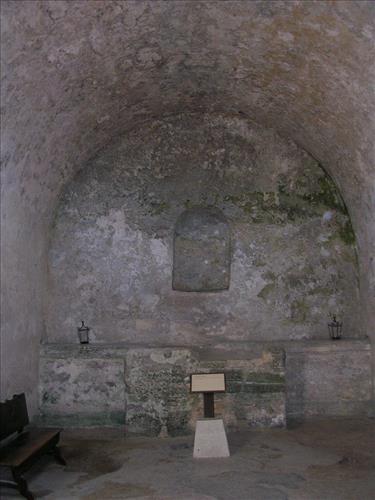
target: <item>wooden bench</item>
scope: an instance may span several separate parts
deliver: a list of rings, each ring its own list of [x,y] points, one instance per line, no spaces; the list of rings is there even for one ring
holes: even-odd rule
[[[0,404],[0,442],[3,443],[0,449],[0,471],[2,474],[6,471],[10,472],[13,480],[0,479],[0,489],[4,486],[18,489],[21,495],[30,500],[34,499],[33,495],[29,490],[26,480],[22,476],[35,462],[38,458],[47,453],[52,453],[57,461],[63,465],[67,465],[64,460],[57,445],[59,441],[61,430],[39,429],[24,429],[29,423],[25,394],[20,394]]]

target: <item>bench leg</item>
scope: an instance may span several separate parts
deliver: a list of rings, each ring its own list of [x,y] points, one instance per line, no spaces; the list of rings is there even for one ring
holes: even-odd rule
[[[61,454],[61,450],[56,446],[52,449],[52,452],[57,462],[62,465],[67,465],[66,461],[65,460],[62,456]]]
[[[34,500],[34,498],[33,494],[29,491],[28,486],[26,480],[22,477],[20,473],[13,469],[12,470],[12,475],[14,480],[21,495],[28,499],[29,500]]]

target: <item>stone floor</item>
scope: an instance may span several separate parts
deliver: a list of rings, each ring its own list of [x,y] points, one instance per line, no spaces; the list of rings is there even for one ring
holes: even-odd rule
[[[257,430],[228,434],[231,458],[192,460],[193,437],[169,438],[123,438],[115,431],[67,431],[63,432],[62,449],[69,466],[64,468],[56,464],[47,456],[26,475],[30,488],[38,498],[51,499],[74,499],[97,500],[108,499],[169,500],[230,500],[285,500],[375,500],[375,420],[331,420],[307,423],[293,430],[274,429]],[[1,496],[2,500],[19,498],[15,491],[3,489]]]

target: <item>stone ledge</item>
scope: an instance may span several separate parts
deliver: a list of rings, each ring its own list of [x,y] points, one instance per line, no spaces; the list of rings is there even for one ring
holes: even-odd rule
[[[285,345],[285,349],[288,354],[302,352],[306,352],[327,353],[345,351],[359,351],[363,350],[367,351],[371,351],[371,344],[369,338],[359,339],[346,339],[342,339],[333,341],[329,339],[325,341],[321,340],[315,340],[292,342]]]
[[[40,349],[40,357],[50,357],[62,358],[74,356],[81,358],[89,358],[93,357],[98,358],[124,359],[129,352],[145,351],[162,352],[171,351],[191,352],[191,349],[187,347],[175,346],[144,346],[137,344],[129,344],[125,343],[117,344],[91,343],[87,345],[82,345],[78,343],[64,344],[49,344],[41,344]]]
[[[345,338],[335,341],[329,339],[270,341],[254,340],[247,342],[237,342],[219,343],[214,346],[205,346],[163,345],[158,344],[152,345],[144,345],[137,343],[91,343],[87,345],[82,345],[78,343],[45,343],[40,345],[40,356],[46,356],[79,354],[81,356],[91,356],[99,353],[103,356],[108,356],[121,358],[129,351],[134,351],[138,350],[143,351],[162,351],[171,350],[189,351],[197,358],[201,360],[211,361],[220,361],[248,359],[249,356],[262,350],[278,351],[284,350],[290,353],[304,351],[315,351],[319,352],[349,350],[371,350],[371,345],[370,338]]]

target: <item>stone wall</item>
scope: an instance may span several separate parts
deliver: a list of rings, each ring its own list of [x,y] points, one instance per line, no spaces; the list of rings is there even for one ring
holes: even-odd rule
[[[342,340],[337,342],[327,341],[295,341],[282,344],[268,343],[220,344],[215,347],[187,348],[145,348],[137,346],[101,345],[41,345],[40,402],[41,419],[44,425],[85,426],[117,425],[124,426],[127,432],[155,436],[187,434],[194,430],[196,419],[203,416],[202,396],[189,391],[190,374],[195,373],[222,372],[226,373],[227,393],[215,395],[216,414],[224,419],[227,427],[237,429],[242,427],[291,425],[313,416],[366,416],[370,408],[371,390],[371,354],[369,341],[363,340]]]
[[[358,313],[358,274],[354,235],[346,209],[333,183],[315,160],[292,143],[243,119],[218,115],[182,115],[153,122],[129,135],[103,151],[83,169],[62,195],[55,219],[49,255],[49,277],[46,331],[48,342],[76,342],[76,328],[82,318],[91,328],[91,340],[98,343],[119,342],[136,342],[145,345],[196,346],[228,341],[326,338],[329,312],[337,313],[353,336],[360,336]],[[231,229],[231,261],[229,289],[213,293],[184,292],[172,290],[173,240],[175,226],[182,212],[193,207],[213,207],[225,215]]]
[[[216,415],[221,415],[228,427],[238,428],[244,425],[261,426],[283,426],[285,422],[285,383],[283,353],[282,349],[265,345],[254,346],[250,349],[234,349],[226,347],[220,350],[207,350],[179,348],[149,348],[114,346],[44,345],[41,350],[40,401],[41,418],[42,424],[72,426],[125,425],[127,432],[148,435],[177,435],[192,432],[195,427],[195,420],[203,416],[203,395],[190,393],[190,377],[191,373],[225,372],[227,389],[226,394],[216,394]]]
[[[1,366],[1,397],[11,397],[14,392],[26,390],[31,415],[37,410],[36,392],[39,344],[44,331],[43,300],[48,295],[46,250],[50,235],[50,224],[61,190],[84,163],[106,144],[140,123],[182,111],[229,111],[273,127],[281,134],[294,140],[322,163],[340,188],[350,212],[358,242],[361,290],[361,317],[365,333],[375,337],[375,228],[374,221],[375,193],[374,144],[375,129],[374,69],[374,3],[370,1],[350,2],[254,2],[234,1],[168,2],[162,1],[112,2],[105,0],[78,2],[5,1],[1,10],[2,55],[1,220],[2,299]],[[61,327],[52,317],[49,330]],[[68,329],[71,334],[76,318],[74,313]]]
[[[40,396],[40,407],[43,415],[48,415],[48,420],[57,421],[59,425],[79,427],[83,425],[115,425],[123,424],[125,419],[125,365],[123,359],[114,357],[106,359],[104,353],[97,353],[76,348],[69,356],[63,351],[56,357],[42,354],[40,361],[40,375],[41,379]]]
[[[41,349],[40,400],[41,420],[44,425],[59,425],[77,427],[108,425],[124,425],[127,432],[157,436],[167,434],[174,436],[192,432],[197,418],[203,417],[203,395],[190,393],[190,375],[194,373],[225,372],[228,391],[224,394],[216,394],[216,415],[221,415],[228,427],[237,428],[244,425],[261,426],[281,426],[285,424],[285,381],[282,349],[274,348],[265,345],[253,346],[251,350],[226,348],[215,350],[195,350],[179,348],[147,348],[115,346],[44,345]]]
[[[333,342],[320,342],[296,343],[288,346],[286,358],[287,402],[286,408],[288,421],[291,425],[305,419],[318,416],[322,417],[339,415],[346,416],[366,415],[370,413],[371,391],[371,350],[369,341],[349,341],[342,340]]]

